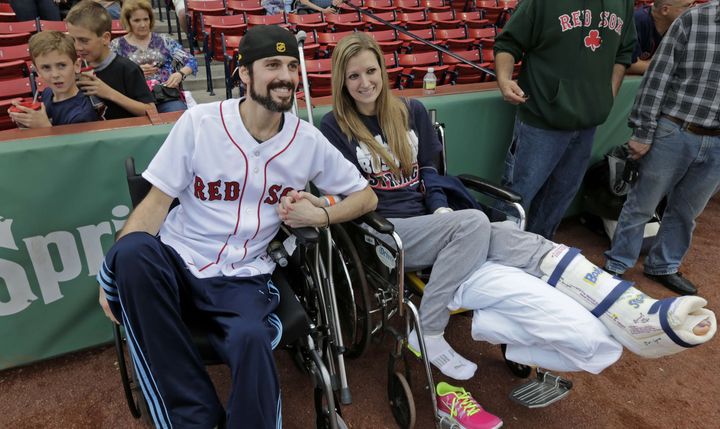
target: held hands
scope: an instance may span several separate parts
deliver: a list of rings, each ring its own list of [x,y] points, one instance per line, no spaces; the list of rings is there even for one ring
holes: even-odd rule
[[[282,197],[276,209],[281,220],[287,225],[294,228],[310,226],[315,227],[325,226],[327,223],[327,218],[323,209],[319,208],[324,206],[324,202],[320,199],[304,191],[299,192],[294,190],[289,192],[286,196]]]
[[[79,88],[87,95],[93,95],[105,99],[110,99],[114,90],[108,85],[96,76],[82,75],[80,79],[77,83]]]
[[[22,113],[9,112],[10,118],[16,123],[26,128],[32,129],[37,128],[51,127],[52,125],[46,113],[45,105],[41,103],[40,106],[40,110],[37,111],[21,105],[19,100],[15,100],[11,103],[18,109],[22,111]]]
[[[632,139],[628,141],[628,146],[630,150],[630,157],[635,160],[639,159],[645,155],[650,149],[652,145],[642,143]]]

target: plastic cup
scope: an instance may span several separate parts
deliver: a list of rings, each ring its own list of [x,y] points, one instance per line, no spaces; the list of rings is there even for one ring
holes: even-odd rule
[[[37,101],[33,102],[32,99],[20,101],[19,105],[37,111],[41,110],[42,102]],[[8,108],[8,112],[13,113],[24,113],[24,111],[20,109],[15,105],[13,105]],[[27,128],[19,123],[15,124],[20,128]]]

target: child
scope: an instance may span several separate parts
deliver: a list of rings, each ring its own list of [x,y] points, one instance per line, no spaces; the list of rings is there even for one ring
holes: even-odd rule
[[[78,90],[75,79],[80,67],[73,40],[70,36],[56,31],[44,31],[31,37],[29,43],[29,51],[35,67],[41,79],[46,86],[42,93],[42,103],[39,111],[20,105],[19,101],[14,103],[20,113],[10,113],[11,118],[19,125],[28,128],[37,128],[76,123],[89,122],[98,120],[98,116],[87,96]]]
[[[94,69],[94,73],[83,73],[78,85],[85,94],[98,97],[106,104],[105,119],[114,119],[145,115],[145,111],[155,102],[148,88],[143,74],[139,66],[126,58],[118,56],[109,49],[111,38],[111,17],[101,5],[91,0],[83,0],[71,9],[66,19],[69,34],[74,38],[77,53]]]

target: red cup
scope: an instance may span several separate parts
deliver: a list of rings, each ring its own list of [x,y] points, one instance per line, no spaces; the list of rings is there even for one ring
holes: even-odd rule
[[[28,99],[20,101],[19,105],[37,111],[41,110],[42,102],[36,101],[34,103],[32,99]],[[20,109],[15,105],[13,105],[8,108],[8,112],[15,113],[24,113],[24,111]],[[20,123],[16,123],[19,128],[27,128],[20,124]]]

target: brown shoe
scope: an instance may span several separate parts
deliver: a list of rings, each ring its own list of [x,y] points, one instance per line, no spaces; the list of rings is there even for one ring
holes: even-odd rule
[[[697,293],[697,289],[695,285],[687,279],[683,277],[681,273],[677,271],[677,273],[662,275],[656,275],[644,273],[645,276],[661,284],[671,290],[681,295],[694,295]]]

